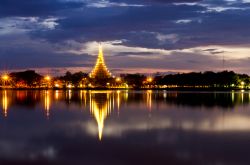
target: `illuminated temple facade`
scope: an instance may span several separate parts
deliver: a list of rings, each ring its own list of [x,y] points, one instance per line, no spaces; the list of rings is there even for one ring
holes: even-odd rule
[[[103,55],[103,52],[102,47],[103,46],[99,45],[99,51],[97,60],[95,65],[93,69],[90,74],[89,73],[90,78],[97,79],[104,79],[111,78],[111,74],[106,65],[105,62]]]

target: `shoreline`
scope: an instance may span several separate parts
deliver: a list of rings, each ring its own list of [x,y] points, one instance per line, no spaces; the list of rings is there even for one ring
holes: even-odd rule
[[[180,87],[177,87],[173,88],[0,88],[0,90],[77,90],[88,90],[86,91],[95,90],[125,90],[140,91],[151,90],[156,91],[154,90],[162,91],[166,90],[171,91],[240,91],[244,90],[249,91],[250,89],[248,88],[194,88]]]

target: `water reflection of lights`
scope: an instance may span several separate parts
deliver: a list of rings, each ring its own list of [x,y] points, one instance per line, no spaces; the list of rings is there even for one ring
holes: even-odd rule
[[[7,117],[8,115],[8,99],[7,92],[5,89],[3,92],[2,101],[2,105],[4,117]]]
[[[66,98],[70,101],[72,98],[72,90],[68,90],[66,93]]]
[[[126,102],[128,99],[128,90],[126,90],[124,94],[124,98]]]
[[[243,104],[244,100],[244,90],[241,90],[241,101]]]
[[[90,92],[89,97],[90,95],[90,112],[94,117],[97,123],[98,127],[98,136],[99,140],[102,140],[102,137],[104,128],[105,120],[111,113],[114,109],[115,102],[115,98],[117,98],[118,102],[117,103],[118,108],[120,106],[120,98],[119,93],[121,92],[116,92],[117,96],[116,97],[114,92],[104,92],[100,91],[100,93],[96,92]]]
[[[55,92],[55,99],[58,100],[59,98],[59,91],[57,89]]]
[[[50,98],[51,100],[50,96],[50,92],[49,91],[45,91],[44,102],[44,107],[47,119],[48,117],[49,119],[50,113],[50,105],[51,103]]]
[[[81,91],[81,95],[83,96],[81,96],[84,100],[84,105],[86,108],[87,104],[87,91],[85,90],[86,91]]]
[[[118,114],[119,116],[120,103],[120,91],[118,89],[117,94],[117,102]]]
[[[141,124],[137,125],[139,121],[138,117],[134,115],[129,116],[129,125],[127,121],[124,125],[119,126],[119,123],[114,125],[106,124],[106,121],[116,109],[118,114],[120,107],[122,110],[129,109],[136,109],[138,104],[143,105],[137,109],[140,110],[152,109],[152,111],[157,109],[162,110],[166,110],[169,104],[173,104],[178,108],[183,108],[177,106],[179,102],[185,104],[184,108],[191,109],[192,104],[188,104],[185,99],[189,97],[189,96],[186,92],[182,93],[163,91],[163,93],[149,90],[144,92],[139,91],[139,97],[135,90],[130,93],[124,90],[110,91],[90,91],[80,90],[77,96],[77,91],[68,90],[64,91],[57,91],[47,90],[35,92],[25,91],[14,91],[2,90],[0,99],[2,102],[2,114],[7,117],[10,108],[14,103],[23,105],[25,103],[29,105],[30,103],[36,104],[41,103],[44,114],[49,118],[52,108],[52,101],[56,100],[59,101],[68,101],[70,95],[74,94],[72,97],[72,104],[74,109],[78,107],[76,103],[78,103],[82,100],[81,104],[85,104],[85,107],[89,109],[92,117],[93,125],[91,125],[91,130],[94,136],[98,135],[99,140],[102,140],[104,135],[117,134],[123,129],[149,129],[148,120],[142,122],[145,118],[141,119]],[[196,108],[201,111],[179,112],[169,109],[169,117],[163,116],[157,116],[160,112],[153,113],[155,117],[150,119],[150,124],[150,128],[160,128],[165,127],[167,128],[178,127],[188,130],[216,131],[237,130],[250,130],[250,126],[248,124],[250,120],[246,115],[240,115],[243,113],[242,109],[246,109],[244,105],[248,105],[250,100],[250,92],[244,91],[233,91],[230,93],[223,93],[222,95],[218,92],[212,109],[226,109],[221,107],[227,103],[233,107],[229,106],[229,108],[233,110],[229,112],[223,112],[223,117],[219,113],[222,111],[202,111],[204,109],[211,109],[210,105],[206,106],[200,106],[203,102],[207,101],[206,98],[214,100],[214,93],[202,93],[201,96],[202,96],[201,100],[197,99],[197,104]],[[190,119],[190,113],[201,115],[203,121],[197,120]],[[170,116],[174,113],[180,113],[186,115],[176,116]],[[121,118],[126,117],[125,113],[133,113],[125,110]],[[63,104],[57,104],[60,108],[66,106]],[[213,117],[214,114],[218,115],[218,119]],[[164,111],[163,113],[168,113],[168,111]],[[133,118],[135,123],[131,122]],[[132,94],[136,92],[136,96]],[[193,97],[197,95],[189,95]],[[164,101],[159,103],[156,101]],[[135,104],[134,101],[138,101]],[[249,112],[243,112],[247,114]]]
[[[167,94],[165,90],[163,91],[164,93],[163,94],[163,98],[166,99],[167,98]]]
[[[150,110],[148,111],[151,111],[152,105],[152,90],[147,90],[147,101],[146,101],[148,109]]]
[[[235,94],[233,90],[231,94],[232,102],[234,102]]]

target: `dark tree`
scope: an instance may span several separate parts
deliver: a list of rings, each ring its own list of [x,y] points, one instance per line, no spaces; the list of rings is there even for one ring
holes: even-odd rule
[[[42,76],[34,71],[35,70],[26,70],[28,71],[20,72],[16,72],[10,73],[10,76],[14,85],[20,82],[24,82],[27,86],[31,87],[35,87],[39,86],[40,83],[43,77],[44,76]]]
[[[125,74],[127,75],[123,75],[123,78],[126,83],[130,86],[135,87],[133,88],[138,88],[142,86],[143,85],[143,81],[147,80],[146,79],[146,76],[145,75],[137,74]]]

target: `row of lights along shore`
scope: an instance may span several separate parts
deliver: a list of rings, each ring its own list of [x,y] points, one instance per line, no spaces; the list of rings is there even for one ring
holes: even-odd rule
[[[7,82],[11,81],[11,77],[7,74],[6,73],[1,76],[1,79],[3,83],[2,87],[3,87],[7,88],[6,87]],[[49,87],[49,85],[53,80],[53,78],[51,76],[47,75],[43,78],[47,84],[47,87]],[[147,83],[152,83],[154,80],[154,78],[152,77],[147,77],[145,81]],[[123,81],[122,80],[121,77],[115,77],[117,78],[113,77],[115,78],[115,82],[119,83]],[[243,88],[244,88],[246,84],[243,80],[241,83],[240,81],[240,86],[238,87]],[[72,88],[75,87],[71,84],[69,84],[65,87],[70,88]],[[60,85],[56,83],[53,86],[53,87],[60,88]],[[109,87],[110,83],[107,83],[107,87]],[[236,86],[234,85],[236,84],[231,84],[232,87]],[[127,84],[126,83],[126,87],[129,88]],[[90,86],[91,86],[91,84],[87,85]],[[82,79],[84,80],[87,78]]]
[[[46,88],[47,88],[51,87],[60,88],[60,85],[57,83],[52,83],[54,80],[54,78],[48,75],[47,75],[43,77],[44,82],[46,82]],[[10,75],[6,74],[6,73],[1,76],[1,78],[3,83],[2,87],[6,88],[7,86],[7,82],[10,82],[12,79]],[[116,83],[121,83],[123,81],[121,77],[113,77]],[[145,81],[145,82],[150,83],[154,82],[152,77],[147,77]],[[68,88],[73,88],[75,87],[71,84],[69,84],[65,87]],[[130,87],[125,83],[124,82],[125,86],[123,87],[128,88]],[[107,83],[107,87],[111,86],[110,85],[110,83]],[[85,78],[83,78],[83,81],[87,79]],[[88,87],[91,86],[89,83]],[[52,86],[50,85],[53,84]],[[81,85],[80,87],[82,87]]]

